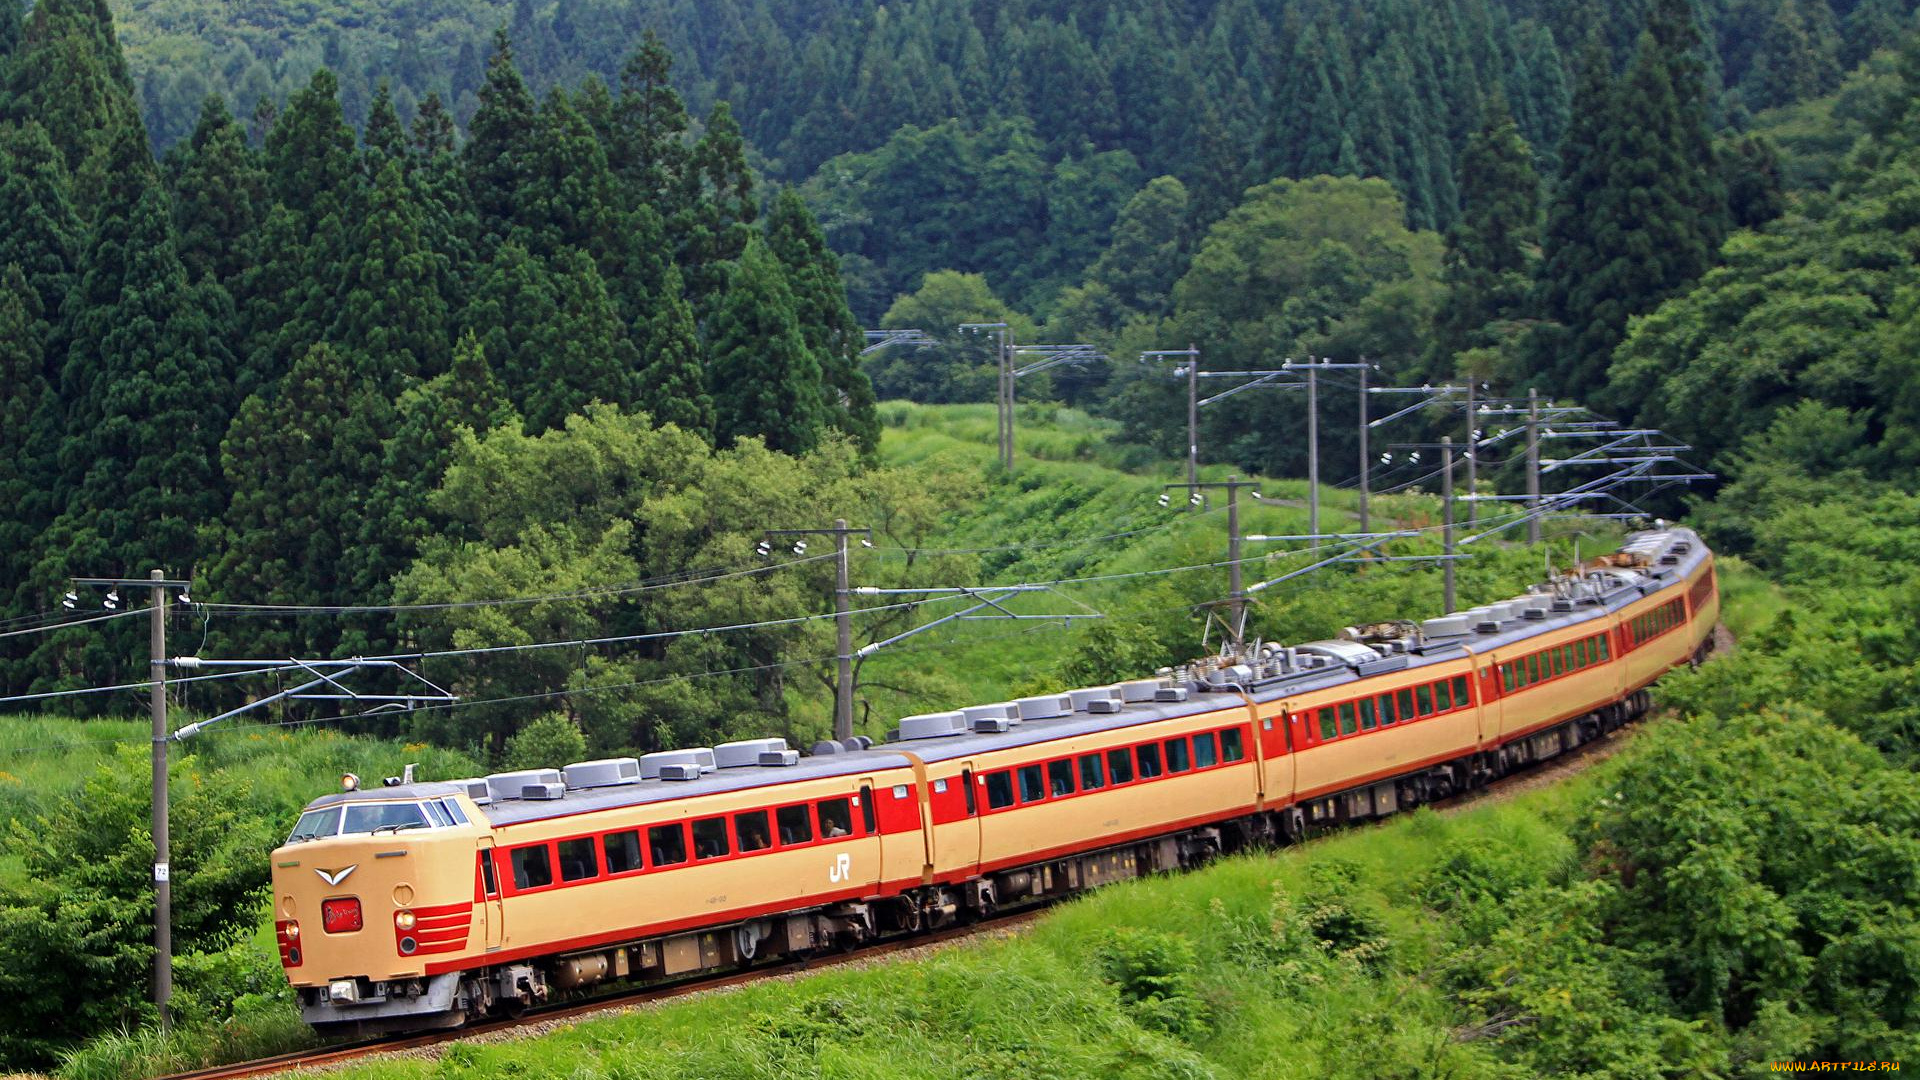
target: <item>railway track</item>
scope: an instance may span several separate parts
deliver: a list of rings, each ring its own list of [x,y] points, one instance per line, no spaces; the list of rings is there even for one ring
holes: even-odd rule
[[[505,1018],[423,1035],[382,1038],[167,1075],[156,1080],[236,1080],[346,1063],[369,1056],[403,1052],[496,1033],[543,1026],[633,1006],[666,1001],[701,993],[934,947],[995,930],[1007,930],[1035,920],[1060,899],[1071,899],[1069,895],[1003,914],[918,935],[879,942],[848,951],[819,954],[723,974],[698,977],[667,985],[642,987],[530,1010],[516,1018]],[[1469,790],[1429,804],[1444,813],[1456,813],[1491,802],[1502,802],[1576,774],[1612,756],[1628,745],[1639,725],[1612,731],[1548,760],[1509,774],[1487,786]],[[1716,628],[1707,657],[1722,655],[1735,645],[1723,626]],[[1316,843],[1347,831],[1343,827],[1310,834],[1302,843]]]

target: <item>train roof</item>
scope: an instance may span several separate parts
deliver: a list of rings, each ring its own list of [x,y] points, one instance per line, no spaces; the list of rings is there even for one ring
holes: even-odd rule
[[[495,826],[513,825],[588,812],[821,779],[860,776],[909,766],[908,752],[927,762],[952,761],[1040,743],[1232,708],[1246,695],[1263,702],[1344,685],[1376,675],[1439,666],[1603,617],[1690,575],[1709,554],[1692,530],[1670,527],[1631,535],[1625,547],[1534,587],[1523,596],[1419,623],[1391,623],[1346,630],[1340,639],[1293,646],[1255,645],[1237,657],[1219,657],[1163,671],[1154,678],[905,718],[884,743],[863,739],[817,743],[806,757],[786,748],[784,740],[766,739],[512,773],[449,783],[418,783],[323,796],[310,805],[469,794]]]

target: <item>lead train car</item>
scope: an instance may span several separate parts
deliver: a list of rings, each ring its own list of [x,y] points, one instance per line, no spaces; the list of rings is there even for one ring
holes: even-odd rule
[[[1140,681],[905,719],[886,743],[821,744],[806,758],[773,739],[445,783],[414,783],[327,795],[310,804],[272,864],[281,959],[307,1022],[323,1030],[369,1032],[447,1027],[609,980],[664,979],[901,933],[1205,859],[1223,850],[1410,808],[1573,748],[1646,710],[1648,685],[1671,667],[1702,657],[1719,609],[1711,555],[1688,529],[1635,534],[1626,547],[1508,601],[1429,621],[1350,628],[1341,639],[1214,658]]]

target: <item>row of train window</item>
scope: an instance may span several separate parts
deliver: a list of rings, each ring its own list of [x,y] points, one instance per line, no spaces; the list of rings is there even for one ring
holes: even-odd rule
[[[1317,717],[1320,742],[1447,713],[1472,706],[1468,677],[1461,675],[1454,678],[1388,692],[1317,708]]]
[[[1236,727],[1214,732],[1157,741],[1018,767],[983,775],[988,810],[1004,809],[1019,804],[1024,805],[1200,770],[1241,761],[1245,758],[1243,729]]]
[[[1632,645],[1638,646],[1682,624],[1686,620],[1683,601],[1676,598],[1629,620],[1628,629]]]
[[[840,797],[701,819],[612,832],[513,848],[507,851],[515,892],[539,889],[555,883],[555,866],[561,883],[582,882],[728,857],[873,834],[877,829],[870,790],[863,787],[860,798]]]
[[[1607,662],[1611,659],[1611,649],[1607,634],[1601,633],[1502,663],[1500,667],[1503,690],[1508,693]]]
[[[1697,614],[1704,608],[1714,595],[1716,588],[1714,568],[1709,566],[1691,588],[1688,597],[1690,610]]]

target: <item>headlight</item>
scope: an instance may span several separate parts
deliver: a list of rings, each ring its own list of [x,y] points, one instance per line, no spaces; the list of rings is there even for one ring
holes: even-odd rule
[[[397,913],[395,917],[395,923],[399,930],[405,931],[413,929],[416,923],[416,918],[413,912],[404,910]]]
[[[285,934],[290,940],[297,939],[300,935],[300,930],[297,923],[289,923],[285,929]]]

